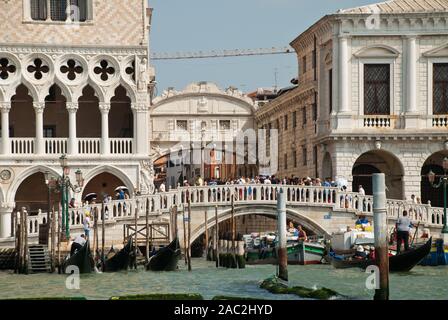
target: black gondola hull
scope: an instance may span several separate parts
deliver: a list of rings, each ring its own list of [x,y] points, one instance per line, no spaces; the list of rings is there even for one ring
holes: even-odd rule
[[[429,254],[431,249],[432,237],[423,245],[417,248],[409,250],[398,255],[393,256],[389,257],[389,268],[390,272],[407,272],[411,270]],[[333,266],[338,269],[347,268],[354,268],[356,267],[365,269],[367,266],[376,264],[375,260],[343,260],[335,259],[334,257],[328,256],[328,258]]]
[[[126,270],[128,270],[131,264],[132,259],[131,256],[133,247],[132,244],[132,240],[129,240],[128,242],[123,249],[122,249],[111,258],[106,260],[104,264],[104,272],[116,272]]]
[[[181,254],[180,246],[178,237],[167,246],[162,248],[155,253],[150,259],[146,267],[147,270],[156,271],[174,271],[177,269],[178,261],[180,260]]]
[[[74,255],[65,260],[62,267],[64,273],[66,273],[68,268],[71,266],[76,266],[81,274],[89,273],[93,272],[94,268],[94,263],[93,258],[91,254],[89,242],[87,240],[83,247],[77,251]]]

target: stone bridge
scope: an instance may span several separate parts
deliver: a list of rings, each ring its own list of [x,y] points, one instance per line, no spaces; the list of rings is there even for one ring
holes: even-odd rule
[[[167,192],[146,196],[137,196],[128,200],[114,201],[105,205],[106,244],[113,244],[123,243],[123,225],[135,223],[135,215],[138,215],[138,224],[145,225],[147,214],[150,222],[167,222],[171,224],[170,211],[176,205],[178,209],[177,222],[180,239],[183,239],[183,211],[187,209],[189,202],[191,207],[192,217],[191,222],[192,242],[205,232],[205,211],[208,217],[208,228],[215,227],[215,211],[220,223],[231,218],[231,204],[233,195],[235,217],[246,215],[268,215],[276,218],[276,193],[281,188],[285,189],[287,196],[287,213],[288,219],[301,224],[307,229],[318,235],[328,237],[333,233],[347,226],[352,226],[359,215],[366,215],[373,222],[373,196],[365,196],[352,192],[343,192],[336,188],[299,186],[291,185],[251,185],[234,185],[191,187],[181,187]],[[430,230],[433,236],[440,235],[443,222],[443,209],[401,200],[387,200],[387,210],[388,222],[391,228],[398,217],[402,215],[403,210],[408,210],[413,221]],[[82,232],[82,223],[86,210],[101,212],[101,203],[89,207],[70,209],[70,226],[72,234]],[[46,222],[46,212],[29,218],[29,234],[32,241],[37,239],[38,233],[38,225]],[[0,239],[0,246],[6,246],[14,243],[13,232],[11,237]],[[160,231],[170,233],[168,229]]]

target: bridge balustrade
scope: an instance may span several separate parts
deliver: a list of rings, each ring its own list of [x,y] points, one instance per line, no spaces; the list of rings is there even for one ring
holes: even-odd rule
[[[373,216],[373,196],[364,195],[354,192],[344,192],[337,188],[289,185],[248,185],[229,185],[182,187],[165,192],[151,195],[138,196],[131,199],[115,200],[104,204],[104,218],[102,214],[102,204],[93,204],[78,208],[69,208],[70,228],[81,228],[86,214],[90,211],[91,216],[97,218],[96,222],[114,223],[118,221],[134,218],[136,213],[143,218],[147,213],[154,216],[169,212],[170,208],[175,205],[185,208],[189,201],[192,206],[230,206],[233,196],[235,205],[242,204],[276,204],[276,193],[282,188],[286,191],[288,205],[330,207],[334,212],[343,211],[349,211],[359,215]],[[428,204],[416,204],[409,201],[388,199],[386,203],[387,216],[389,220],[395,220],[402,215],[403,211],[407,210],[412,220],[427,225],[441,227],[443,223],[443,208],[435,208]],[[46,222],[47,214],[40,211],[38,215],[29,216],[28,231],[30,236],[38,235],[39,225]],[[60,211],[56,214],[61,219]],[[12,219],[16,216],[17,212],[15,212]]]

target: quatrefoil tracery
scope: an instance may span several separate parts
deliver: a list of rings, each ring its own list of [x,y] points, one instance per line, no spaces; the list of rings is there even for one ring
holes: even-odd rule
[[[107,60],[103,60],[100,62],[100,66],[95,67],[94,69],[94,73],[98,75],[100,75],[100,77],[102,81],[106,81],[109,79],[109,75],[113,75],[115,72],[115,68],[110,66],[109,67],[109,63]]]
[[[130,77],[131,75],[132,80],[135,81],[135,61],[131,61],[133,62],[125,69],[126,75],[127,73]]]
[[[3,80],[5,80],[9,78],[9,74],[15,73],[16,71],[16,66],[10,63],[9,59],[5,58],[1,58],[0,61],[0,78]]]
[[[28,72],[30,73],[34,73],[34,77],[36,80],[40,80],[43,78],[43,74],[45,73],[49,73],[50,70],[48,66],[44,65],[43,61],[39,58],[37,58],[33,61],[34,65],[29,65],[27,68]]]
[[[75,60],[71,59],[69,59],[66,64],[66,65],[61,66],[60,70],[63,74],[67,74],[67,78],[72,81],[76,79],[77,75],[78,74],[82,74],[83,72],[83,67],[79,65],[77,67],[77,63]]]

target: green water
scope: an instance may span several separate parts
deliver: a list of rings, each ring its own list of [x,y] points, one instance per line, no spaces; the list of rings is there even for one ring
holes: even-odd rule
[[[202,259],[193,259],[193,272],[187,271],[182,260],[179,264],[180,270],[176,272],[166,272],[158,273],[141,270],[116,273],[81,275],[80,290],[68,290],[65,285],[66,275],[49,274],[27,275],[17,275],[7,272],[0,272],[0,299],[55,297],[85,297],[89,299],[107,299],[112,296],[160,293],[199,293],[207,300],[219,295],[260,298],[265,299],[300,299],[292,295],[273,295],[259,288],[259,282],[275,273],[275,266],[266,265],[258,266],[248,266],[242,270],[215,268],[213,263],[207,262]],[[288,266],[290,284],[311,287],[319,287],[324,286],[356,299],[372,299],[374,292],[365,288],[365,282],[368,275],[359,269],[352,269],[338,270],[329,265],[314,265],[310,266]],[[400,274],[391,274],[390,279],[391,299],[413,299],[448,300],[448,267],[415,267],[410,273]]]

